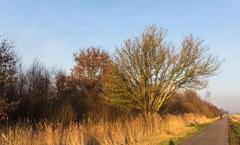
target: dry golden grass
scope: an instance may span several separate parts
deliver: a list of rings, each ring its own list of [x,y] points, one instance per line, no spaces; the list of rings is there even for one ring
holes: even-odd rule
[[[143,118],[139,117],[125,121],[116,121],[111,123],[105,121],[101,121],[97,123],[90,122],[86,124],[81,123],[71,123],[68,127],[64,127],[60,124],[52,124],[42,123],[38,125],[34,131],[27,123],[19,124],[14,127],[8,127],[0,129],[0,144],[3,145],[91,145],[95,144],[96,145],[100,144],[107,145],[123,145],[127,144],[138,145],[152,145],[160,143],[163,140],[173,137],[185,135],[186,133],[191,132],[192,128],[188,126],[195,120],[200,123],[206,123],[212,120],[200,115],[189,114],[181,116],[174,116],[170,115],[162,117],[156,116],[152,116],[148,121],[148,126]]]
[[[232,114],[234,115],[230,115],[229,117],[232,121],[236,122],[240,122],[240,114]]]

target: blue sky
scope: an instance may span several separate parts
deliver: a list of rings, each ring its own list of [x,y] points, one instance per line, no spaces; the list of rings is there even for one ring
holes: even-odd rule
[[[211,53],[218,55],[221,59],[225,59],[219,75],[211,79],[207,89],[211,91],[211,101],[217,105],[233,112],[240,112],[240,90],[239,86],[240,78],[240,48],[239,44],[240,40],[240,0],[203,0],[199,1],[187,0],[126,0],[88,0],[84,1],[80,0],[41,0],[37,1],[29,0],[0,0],[0,33],[15,41],[16,46],[15,49],[21,58],[23,63],[27,66],[31,63],[33,59],[37,58],[47,66],[68,71],[73,67],[73,53],[81,49],[92,45],[100,47],[110,52],[114,52],[114,49],[121,44],[124,39],[133,37],[141,33],[145,27],[151,24],[155,24],[164,27],[168,30],[168,38],[173,40],[178,43],[183,36],[190,34],[190,33],[205,40],[205,44],[210,48]],[[206,91],[202,91],[203,96]]]

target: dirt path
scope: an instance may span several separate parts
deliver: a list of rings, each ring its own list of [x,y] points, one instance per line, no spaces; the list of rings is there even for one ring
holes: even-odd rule
[[[228,142],[228,122],[227,118],[223,118],[223,119],[218,121],[206,128],[203,132],[198,135],[195,136],[191,138],[181,145],[229,145]]]

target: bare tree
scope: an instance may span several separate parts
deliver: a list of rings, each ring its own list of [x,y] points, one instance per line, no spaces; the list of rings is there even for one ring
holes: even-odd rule
[[[106,82],[104,86],[105,90],[105,94],[104,95],[107,102],[113,105],[120,106],[129,109],[135,109],[140,111],[145,115],[156,113],[167,101],[173,94],[175,92],[181,89],[192,88],[200,89],[206,87],[209,77],[214,76],[219,68],[220,64],[217,58],[207,53],[207,48],[203,46],[203,41],[198,39],[194,39],[192,35],[185,37],[182,41],[179,49],[174,48],[177,47],[171,43],[170,43],[165,40],[165,32],[163,29],[159,29],[155,26],[151,26],[146,28],[142,35],[131,40],[131,39],[126,40],[121,47],[117,49],[113,69],[108,74]]]
[[[21,101],[19,105],[18,111],[18,115],[21,117],[33,120],[43,119],[44,118],[45,119],[50,111],[51,111],[49,106],[52,98],[52,73],[43,65],[36,60],[35,60],[26,72],[20,72],[19,74],[18,87],[19,94],[17,95],[20,97]]]
[[[10,102],[8,99],[8,97],[9,89],[16,80],[16,63],[17,61],[16,56],[13,51],[12,48],[13,48],[13,44],[7,40],[5,39],[1,39],[0,42],[0,120],[6,119],[7,116],[9,112],[15,109],[16,105],[16,103]]]

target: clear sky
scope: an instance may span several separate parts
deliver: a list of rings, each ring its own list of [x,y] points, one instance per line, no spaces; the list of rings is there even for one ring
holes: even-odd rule
[[[133,37],[141,33],[146,25],[155,24],[164,27],[168,29],[168,38],[173,40],[178,43],[182,37],[190,33],[205,40],[205,44],[210,48],[211,53],[220,56],[221,59],[225,59],[219,75],[211,79],[208,89],[211,93],[211,101],[217,105],[233,112],[240,112],[240,89],[239,85],[240,79],[240,0],[200,0],[198,1],[188,0],[101,0],[39,0],[0,0],[0,33],[15,41],[16,46],[15,49],[21,58],[23,64],[29,65],[36,56],[42,62],[48,66],[69,71],[73,66],[73,53],[81,49],[92,45],[100,47],[114,53],[114,49],[121,44],[124,39]]]

